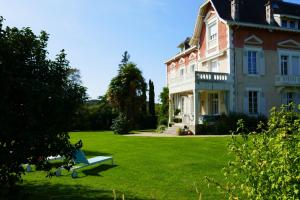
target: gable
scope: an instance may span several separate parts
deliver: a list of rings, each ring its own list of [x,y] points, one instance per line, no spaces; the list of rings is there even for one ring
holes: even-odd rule
[[[290,40],[286,40],[278,43],[277,45],[280,47],[296,48],[300,48],[300,43],[292,39],[288,39]]]
[[[244,40],[244,43],[247,44],[259,45],[263,44],[263,41],[261,39],[254,35],[253,35],[249,37]]]

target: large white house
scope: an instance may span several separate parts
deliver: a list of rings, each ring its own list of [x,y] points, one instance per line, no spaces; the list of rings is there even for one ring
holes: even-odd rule
[[[208,0],[201,5],[199,11],[193,35],[179,45],[180,52],[165,62],[167,69],[167,79],[170,95],[170,122],[178,118],[196,134],[198,126],[203,116],[225,114],[232,112],[243,113],[254,116],[261,115],[268,115],[268,111],[273,107],[291,102],[300,103],[300,5],[278,0]]]

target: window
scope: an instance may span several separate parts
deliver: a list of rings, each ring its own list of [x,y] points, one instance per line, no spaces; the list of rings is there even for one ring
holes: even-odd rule
[[[210,72],[218,72],[218,60],[214,60],[210,62]]]
[[[219,102],[218,93],[209,93],[208,96],[209,112],[210,116],[211,115],[219,114]]]
[[[287,92],[286,95],[286,102],[285,102],[287,105],[293,102],[294,102],[294,93],[290,92]]]
[[[288,75],[288,62],[289,56],[285,55],[281,55],[281,75]]]
[[[181,68],[180,71],[180,77],[183,77],[184,75],[184,68]]]
[[[296,22],[294,21],[290,21],[290,27],[291,29],[295,29],[296,27]]]
[[[282,27],[287,28],[293,29],[297,29],[298,22],[294,20],[292,20],[282,19],[281,24]]]
[[[257,74],[257,52],[255,51],[248,51],[248,74]]]
[[[282,27],[283,27],[287,28],[288,26],[288,21],[286,20],[282,20]]]
[[[208,49],[210,49],[216,47],[217,43],[217,21],[213,21],[213,22],[208,24]]]
[[[258,92],[256,91],[249,91],[248,96],[249,100],[248,98],[249,107],[248,105],[249,113],[250,114],[258,114]]]
[[[195,64],[191,64],[190,67],[190,73],[196,72],[195,71]]]

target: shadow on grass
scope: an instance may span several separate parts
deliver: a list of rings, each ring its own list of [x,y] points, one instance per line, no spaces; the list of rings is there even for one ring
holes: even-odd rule
[[[91,169],[85,170],[80,171],[87,176],[101,176],[100,173],[116,167],[118,167],[118,165],[113,165],[104,164],[100,165]]]
[[[113,191],[108,190],[104,190],[100,188],[98,189],[92,189],[89,187],[82,185],[74,185],[52,184],[42,184],[36,183],[38,184],[24,184],[20,185],[10,192],[2,190],[0,192],[0,199],[11,200],[41,200],[39,199],[48,200],[61,200],[59,199],[68,200],[113,200],[114,198]],[[124,194],[126,200],[151,200],[149,199],[141,198],[130,195],[125,192],[115,191],[117,199],[122,199],[122,194]]]

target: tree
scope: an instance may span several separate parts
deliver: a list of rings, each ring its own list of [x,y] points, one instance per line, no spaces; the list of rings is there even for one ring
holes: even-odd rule
[[[227,199],[299,199],[300,195],[300,158],[300,153],[299,149],[300,143],[300,117],[299,110],[295,113],[289,104],[289,106],[283,106],[279,111],[274,108],[271,111],[269,120],[267,124],[259,123],[256,131],[250,132],[244,124],[243,120],[239,120],[237,129],[233,134],[232,139],[228,146],[233,159],[224,170],[225,180],[225,184],[220,184],[208,177],[209,182],[215,183],[221,191],[225,193]]]
[[[160,95],[161,106],[159,116],[159,124],[162,125],[166,125],[168,124],[169,112],[169,89],[166,87],[164,87],[163,90]]]
[[[59,53],[54,61],[47,58],[47,48],[48,34],[43,31],[37,36],[28,28],[21,29],[6,27],[6,29],[2,29],[2,17],[0,20],[0,89],[1,93],[0,106],[0,186],[11,186],[21,179],[24,170],[20,165],[26,163],[42,166],[48,156],[63,155],[70,158],[76,147],[70,143],[68,132],[70,129],[74,114],[85,98],[85,88],[81,86],[77,72],[70,67],[64,49]]]
[[[126,119],[129,123],[128,130],[137,127],[137,123],[139,118],[142,114],[143,107],[145,99],[144,93],[146,84],[141,72],[134,63],[126,61],[126,65],[121,63],[117,76],[112,79],[109,86],[107,94],[108,99],[110,103],[118,112],[120,116],[119,119]],[[123,57],[126,55],[126,51]],[[129,57],[129,55],[126,56]]]
[[[149,107],[149,112],[150,116],[154,117],[156,115],[155,112],[155,98],[154,85],[152,81],[151,80],[150,78],[149,83],[149,105],[148,103]]]

